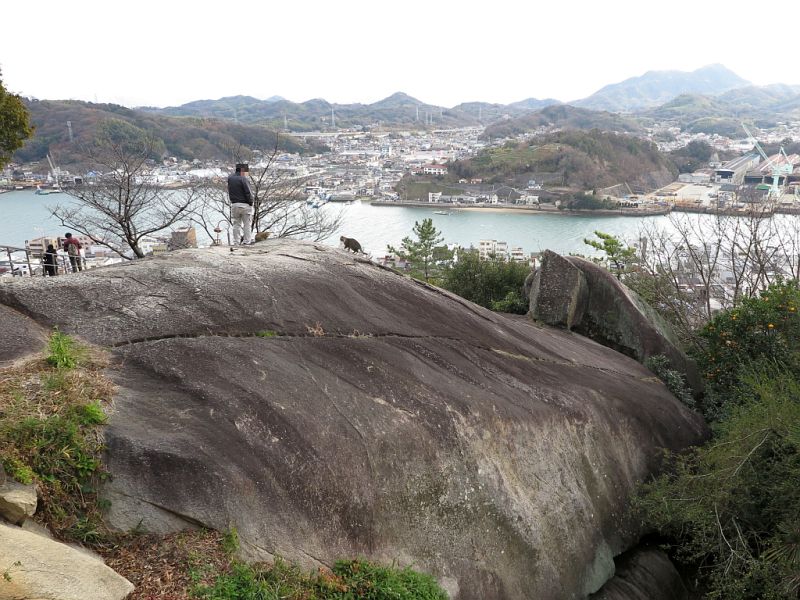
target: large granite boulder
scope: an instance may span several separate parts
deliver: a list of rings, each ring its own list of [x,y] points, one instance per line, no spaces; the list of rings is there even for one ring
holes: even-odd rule
[[[0,523],[0,576],[0,599],[17,600],[123,600],[133,591],[134,586],[99,560],[86,553],[15,526]]]
[[[495,314],[460,298],[329,247],[277,240],[230,252],[226,249],[187,250],[67,277],[19,281],[0,287],[0,302],[35,320],[110,349],[116,359],[111,374],[119,388],[107,430],[107,464],[113,476],[105,491],[112,503],[108,518],[116,527],[164,531],[200,524],[219,529],[236,526],[246,554],[265,560],[277,554],[311,567],[356,554],[433,572],[455,599],[582,598],[599,589],[614,573],[613,558],[637,541],[640,531],[624,510],[635,484],[657,467],[661,448],[679,449],[702,440],[706,431],[700,418],[683,407],[650,372],[630,358],[575,334]],[[55,299],[73,297],[68,308]]]
[[[530,317],[549,325],[567,328],[627,355],[643,363],[654,355],[665,355],[673,368],[684,374],[696,396],[702,392],[703,384],[695,363],[682,351],[669,325],[648,305],[604,268],[590,261],[577,257],[563,257],[548,250],[542,255],[541,266],[532,277],[529,298]]]

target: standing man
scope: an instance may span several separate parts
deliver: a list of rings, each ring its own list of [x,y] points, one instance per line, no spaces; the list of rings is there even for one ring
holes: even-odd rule
[[[229,176],[227,182],[229,199],[231,204],[231,218],[233,229],[233,244],[251,244],[251,234],[253,210],[253,198],[247,178],[249,167],[246,163],[238,163],[235,168],[235,173]]]
[[[49,244],[43,255],[43,262],[46,276],[56,276],[58,272],[57,259],[57,253],[53,245],[54,244]]]
[[[82,271],[82,259],[80,251],[82,246],[78,239],[73,237],[71,233],[67,232],[65,235],[65,240],[63,244],[63,249],[67,254],[71,264],[72,272]]]

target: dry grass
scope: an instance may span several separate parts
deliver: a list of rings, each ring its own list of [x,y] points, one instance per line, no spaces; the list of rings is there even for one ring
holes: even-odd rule
[[[316,322],[313,326],[311,325],[306,325],[306,330],[307,328],[308,333],[315,337],[323,337],[326,335],[324,330],[320,322]]]
[[[228,571],[231,565],[231,558],[225,547],[224,534],[214,531],[188,530],[164,536],[132,534],[120,537],[113,543],[97,549],[109,566],[137,587],[128,600],[187,600],[193,597],[188,593],[192,586],[199,584],[211,585],[219,575]]]

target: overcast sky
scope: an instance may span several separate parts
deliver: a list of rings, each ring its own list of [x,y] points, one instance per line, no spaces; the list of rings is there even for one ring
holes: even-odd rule
[[[779,15],[767,5],[749,4],[745,11],[733,0],[598,1],[520,0],[469,1],[411,0],[396,2],[349,0],[305,1],[178,2],[145,0],[110,2],[64,0],[27,3],[14,0],[1,7],[0,66],[6,87],[17,93],[42,99],[77,99],[124,104],[166,106],[233,95],[248,95],[263,99],[276,94],[297,102],[319,97],[338,103],[373,102],[401,90],[427,103],[449,106],[468,101],[511,102],[531,97],[569,101],[587,96],[601,87],[652,70],[690,70],[720,62],[754,84],[799,83],[790,33],[781,24],[798,23],[800,1],[782,2]],[[765,35],[775,23],[778,35]]]

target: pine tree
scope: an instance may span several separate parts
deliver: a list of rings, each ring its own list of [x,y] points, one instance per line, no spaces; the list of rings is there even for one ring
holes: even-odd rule
[[[429,282],[432,269],[435,264],[435,254],[434,250],[444,239],[433,225],[432,219],[424,219],[421,223],[417,221],[414,226],[413,232],[417,239],[415,240],[408,236],[402,240],[400,249],[388,245],[388,251],[409,262],[412,268],[423,276],[425,281]]]

